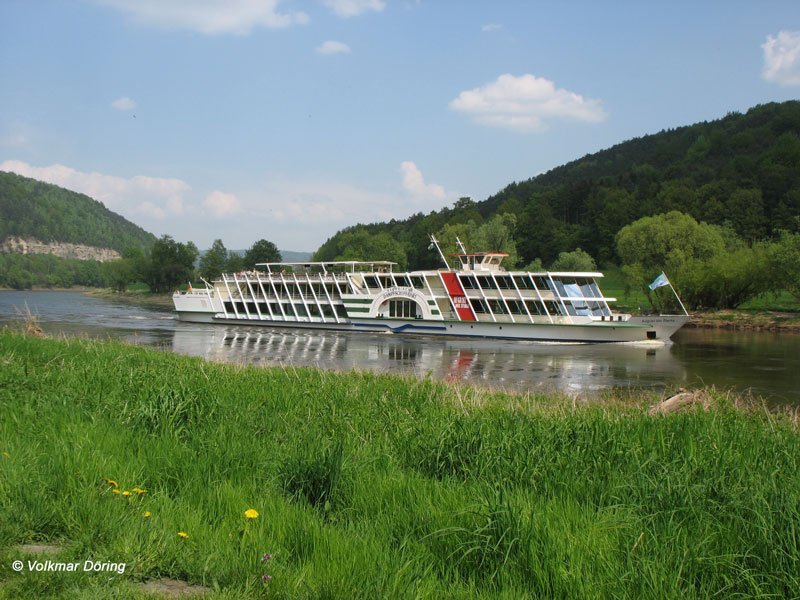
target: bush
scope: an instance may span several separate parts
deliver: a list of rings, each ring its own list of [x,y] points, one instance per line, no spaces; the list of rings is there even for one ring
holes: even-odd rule
[[[623,228],[617,236],[617,248],[628,277],[645,292],[652,305],[662,310],[674,303],[670,295],[649,289],[649,284],[660,271],[666,272],[677,291],[691,307],[712,309],[733,308],[769,290],[772,284],[770,274],[769,246],[763,243],[748,246],[730,229],[695,221],[691,216],[674,211],[665,214],[643,218]]]

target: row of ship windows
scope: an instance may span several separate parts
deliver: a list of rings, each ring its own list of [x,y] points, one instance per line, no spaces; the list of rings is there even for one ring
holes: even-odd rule
[[[527,307],[527,311],[533,316],[550,314],[552,316],[559,316],[563,314],[563,310],[559,304],[553,301],[545,301],[544,303],[534,300],[526,300],[523,307],[523,302],[519,300],[506,300],[505,302],[493,299],[487,300],[471,298],[470,303],[475,314],[507,314],[526,315],[525,307]]]
[[[541,277],[534,277],[532,282],[530,277],[526,276],[513,276],[505,275],[496,275],[494,278],[489,276],[461,276],[459,278],[464,289],[514,289],[514,283],[520,289],[534,289],[533,281],[539,290],[550,290],[547,278]]]
[[[516,275],[497,275],[493,277],[488,275],[467,275],[459,274],[458,278],[463,288],[468,290],[475,289],[513,289],[532,290],[537,288],[542,291],[549,290],[553,291],[553,285],[548,277],[540,276]],[[382,289],[395,286],[425,289],[424,277],[419,276],[395,275],[392,279],[389,275],[371,276],[364,276],[364,284],[371,289]],[[591,278],[559,278],[555,284],[562,295],[566,295],[563,286],[576,285],[581,287],[583,296],[600,297],[600,292]]]
[[[298,285],[288,281],[285,287],[282,282],[276,282],[274,285],[279,297],[288,297],[288,295],[295,297],[303,296],[313,300],[315,294],[319,300],[326,298],[326,290],[328,295],[338,297],[339,295],[339,290],[334,283],[323,284],[317,283],[308,284],[302,283]],[[271,284],[266,282],[262,282],[264,290],[268,295],[275,294]],[[249,290],[247,284],[239,282],[239,289],[241,294],[249,295]],[[257,282],[251,282],[251,286],[256,296],[260,296],[261,289]],[[346,283],[342,283],[342,290],[346,293],[349,291]],[[230,287],[235,290],[235,286]]]
[[[364,277],[364,283],[367,288],[378,289],[382,289],[394,287],[412,287],[419,290],[425,289],[425,284],[423,276],[389,275],[383,275],[375,276],[372,275]]]
[[[469,300],[473,310],[476,314],[487,314],[491,312],[496,315],[501,314],[524,315],[529,313],[533,316],[542,316],[548,314],[552,316],[561,316],[565,315],[564,307],[566,307],[566,314],[573,316],[589,315],[602,316],[610,316],[610,310],[605,306],[596,302],[589,302],[581,304],[573,301],[565,301],[563,306],[559,302],[547,300],[543,302],[536,300],[518,300],[508,299],[504,302],[497,299],[491,299],[487,300],[471,298]]]
[[[328,304],[317,305],[313,304],[262,302],[238,302],[224,301],[225,310],[228,314],[251,315],[258,315],[258,309],[263,316],[273,315],[278,316],[292,316],[296,314],[300,317],[325,317],[334,318],[334,310],[339,317],[347,318],[346,308],[340,304],[332,306]]]

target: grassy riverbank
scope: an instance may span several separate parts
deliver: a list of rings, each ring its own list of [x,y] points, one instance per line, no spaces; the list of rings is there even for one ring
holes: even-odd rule
[[[213,588],[218,598],[607,598],[796,597],[800,588],[800,442],[795,419],[735,408],[728,400],[718,398],[712,408],[652,418],[645,408],[655,398],[629,398],[604,405],[578,405],[556,398],[510,396],[406,378],[308,370],[240,368],[110,342],[38,339],[4,332],[0,340],[0,597],[140,598],[136,582],[166,576]],[[125,573],[59,573],[11,571],[12,561],[22,556],[18,544],[51,543],[62,549],[51,561],[126,563]],[[246,510],[256,509],[258,518],[246,519]]]
[[[151,308],[173,310],[174,306],[171,292],[167,293],[159,294],[149,292],[146,288],[138,289],[131,289],[125,292],[121,292],[107,288],[95,288],[84,290],[84,293],[92,297],[105,299],[128,303]]]
[[[690,311],[693,317],[686,327],[731,329],[761,331],[800,332],[800,303],[788,293],[768,294],[747,302],[736,309],[713,311]],[[605,272],[605,278],[599,281],[606,296],[617,298],[614,309],[638,314],[650,307],[648,301],[642,290],[630,288],[622,270],[618,267],[608,267]]]

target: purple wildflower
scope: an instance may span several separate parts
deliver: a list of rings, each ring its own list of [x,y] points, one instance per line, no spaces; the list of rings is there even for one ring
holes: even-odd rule
[[[272,576],[267,574],[263,574],[265,575],[262,575],[262,581],[267,582],[271,580],[272,578]]]
[[[270,553],[264,553],[262,557],[262,562],[267,562],[272,558],[272,554]]]

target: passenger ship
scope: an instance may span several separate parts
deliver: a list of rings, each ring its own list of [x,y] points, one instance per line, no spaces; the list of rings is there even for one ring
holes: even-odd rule
[[[262,270],[225,274],[204,288],[174,293],[173,302],[180,321],[337,330],[561,342],[634,342],[652,340],[666,341],[689,319],[689,315],[635,316],[614,312],[609,305],[616,299],[604,297],[595,280],[604,276],[598,272],[539,272],[507,271],[500,265],[507,254],[499,252],[467,253],[459,240],[461,253],[451,255],[458,260],[458,268],[404,272],[394,272],[395,263],[387,261],[278,262],[257,264]],[[448,264],[435,238],[430,237],[444,263]]]

